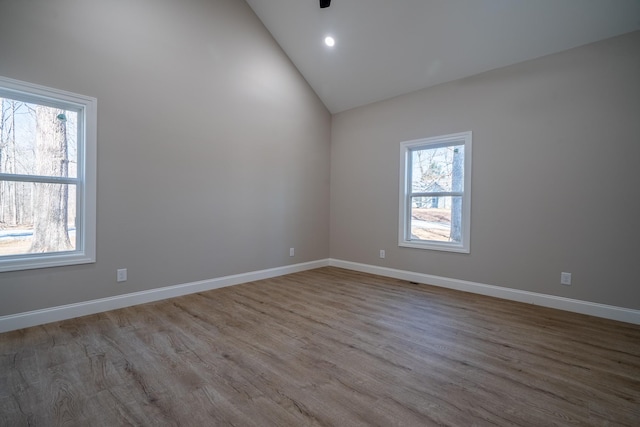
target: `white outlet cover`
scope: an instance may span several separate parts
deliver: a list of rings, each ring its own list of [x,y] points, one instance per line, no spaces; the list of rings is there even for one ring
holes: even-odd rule
[[[561,284],[564,285],[571,285],[571,273],[566,272],[562,272],[561,275]]]

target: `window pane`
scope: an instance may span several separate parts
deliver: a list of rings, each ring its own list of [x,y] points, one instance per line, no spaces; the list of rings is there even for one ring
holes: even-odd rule
[[[17,255],[33,253],[47,253],[71,251],[76,249],[75,219],[76,215],[76,185],[0,181],[0,256]]]
[[[443,147],[412,150],[411,155],[412,171],[412,192],[440,192],[463,191],[464,175],[464,145],[455,145]]]
[[[400,144],[400,173],[398,245],[410,248],[467,253],[470,249],[470,206],[472,142],[472,131],[432,137],[419,140],[405,141]]]
[[[413,197],[411,205],[411,240],[417,240],[447,242],[461,242],[462,220],[462,197],[448,197]]]
[[[62,177],[77,177],[77,154],[78,112],[6,98],[0,98],[0,106],[2,110],[0,116],[3,120],[0,126],[2,145],[0,152],[0,172],[10,174],[35,175]]]

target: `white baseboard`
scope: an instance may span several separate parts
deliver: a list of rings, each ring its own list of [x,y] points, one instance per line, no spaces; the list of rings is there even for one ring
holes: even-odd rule
[[[568,311],[635,324],[640,324],[640,310],[631,309],[572,299],[544,294],[502,287],[432,275],[388,268],[334,259],[329,259],[329,265],[342,268],[410,281],[478,294]]]
[[[289,274],[327,266],[332,266],[420,283],[537,305],[640,325],[640,310],[636,310],[560,297],[461,280],[334,259],[325,259],[309,262],[228,276],[121,295],[5,316],[0,316],[0,333],[63,320],[170,298]]]
[[[329,265],[329,259],[321,260],[233,275],[190,283],[182,284],[144,291],[119,295],[111,297],[27,312],[4,316],[0,316],[0,333],[48,323],[136,305],[209,290],[275,277],[322,267]]]

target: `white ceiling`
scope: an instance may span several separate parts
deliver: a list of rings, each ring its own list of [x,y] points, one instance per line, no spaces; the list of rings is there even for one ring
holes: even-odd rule
[[[332,113],[338,112],[445,82],[454,80],[640,29],[640,0],[333,0],[330,8],[320,9],[318,0],[247,0],[247,2]],[[337,41],[333,48],[325,47],[323,40],[328,33]]]

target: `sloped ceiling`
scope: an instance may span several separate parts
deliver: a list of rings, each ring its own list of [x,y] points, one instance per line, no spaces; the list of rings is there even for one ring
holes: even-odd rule
[[[640,29],[640,0],[333,0],[330,8],[320,9],[318,0],[247,0],[247,2],[332,113],[338,112],[413,91],[568,49]],[[327,47],[323,41],[326,35],[332,35],[337,42],[333,48]]]

